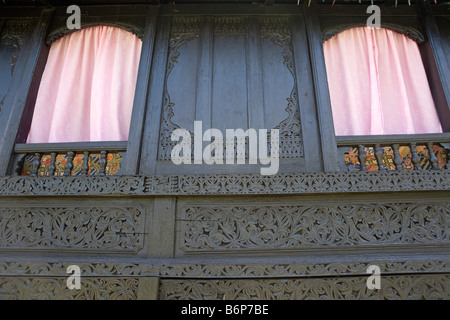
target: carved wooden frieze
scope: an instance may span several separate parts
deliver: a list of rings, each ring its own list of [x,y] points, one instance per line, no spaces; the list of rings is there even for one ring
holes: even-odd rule
[[[138,252],[143,246],[144,235],[143,237],[145,215],[140,209],[133,207],[114,208],[96,207],[6,207],[0,208],[0,251],[9,250],[24,250],[35,249],[50,250],[59,249],[89,251],[100,251]]]
[[[138,295],[138,290],[139,280],[135,278],[110,277],[96,278],[81,277],[81,283],[80,290],[70,290],[67,286],[67,277],[62,278],[46,277],[0,277],[0,299],[5,300],[136,300]]]
[[[449,299],[449,261],[434,260],[422,261],[379,261],[363,262],[317,263],[307,264],[294,262],[282,264],[260,264],[256,262],[249,264],[222,264],[215,262],[199,264],[176,263],[178,261],[148,261],[144,263],[120,262],[76,262],[81,271],[81,290],[68,290],[66,283],[68,276],[65,269],[74,262],[60,262],[60,257],[57,262],[0,262],[0,299],[106,299],[110,300],[147,298],[139,294],[141,285],[140,280],[150,277],[160,279],[159,299],[224,299],[228,298],[291,299],[315,298],[330,299],[364,299],[368,298],[381,299]],[[368,290],[366,284],[368,275],[366,271],[370,264],[378,264],[382,273],[380,290]]]
[[[289,174],[279,174],[272,176],[263,176],[256,174],[240,174],[187,175],[147,176],[99,176],[85,177],[79,176],[51,177],[6,176],[0,177],[0,196],[38,196],[61,195],[86,196],[100,195],[107,196],[152,195],[191,195],[274,194],[312,194],[344,192],[356,193],[365,192],[420,191],[450,190],[450,170],[423,170],[419,171],[358,172],[307,173]]]
[[[323,203],[312,202],[292,203],[260,202],[256,204],[245,202],[238,204],[185,204],[180,210],[179,217],[182,234],[180,241],[181,250],[188,254],[212,252],[235,253],[241,250],[263,251],[304,250],[333,247],[340,249],[348,247],[354,248],[372,246],[413,245],[411,244],[441,245],[450,244],[450,205],[449,201],[417,201],[396,202],[386,201],[367,202]]]
[[[383,299],[394,300],[399,299],[403,300],[450,299],[450,274],[437,274],[435,275],[415,275],[385,276],[381,278],[381,290],[368,290],[366,282],[368,277],[340,277],[297,279],[245,279],[212,279],[204,280],[182,279],[162,279],[160,287],[160,300],[174,300],[178,299],[191,300],[249,300],[253,299],[266,300],[300,300],[307,299],[348,300]]]
[[[405,273],[412,274],[431,273],[448,273],[450,269],[450,260],[442,260],[431,258],[427,260],[416,260],[409,257],[405,260],[394,260],[390,261],[361,259],[357,262],[347,262],[305,263],[292,257],[290,263],[283,262],[279,263],[267,263],[267,260],[256,259],[250,263],[232,263],[226,264],[214,261],[199,263],[187,263],[183,261],[173,260],[169,262],[162,260],[150,260],[144,263],[126,262],[77,262],[81,274],[90,277],[104,277],[113,275],[123,277],[150,277],[173,278],[258,278],[297,277],[355,276],[367,275],[367,268],[371,265],[378,265],[383,275],[393,275]],[[66,269],[75,262],[60,262],[61,259],[47,258],[53,262],[36,262],[0,261],[0,274],[4,276],[31,277],[37,276],[58,277],[67,276]]]

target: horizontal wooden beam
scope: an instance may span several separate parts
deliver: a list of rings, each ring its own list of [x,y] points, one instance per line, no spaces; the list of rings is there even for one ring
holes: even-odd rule
[[[360,144],[364,145],[371,144],[391,144],[398,143],[396,144],[423,143],[427,143],[431,142],[438,143],[446,143],[450,142],[450,133],[443,133],[439,134],[423,134],[401,135],[376,135],[354,136],[336,136],[337,145],[340,146],[358,145]]]
[[[115,141],[111,142],[85,142],[63,143],[42,143],[20,144],[16,144],[13,151],[17,154],[31,153],[40,152],[38,153],[54,152],[58,152],[62,153],[70,151],[78,151],[82,152],[87,151],[126,151],[127,147],[127,141]]]

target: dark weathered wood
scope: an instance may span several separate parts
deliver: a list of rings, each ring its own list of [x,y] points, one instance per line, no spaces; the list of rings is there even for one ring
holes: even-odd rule
[[[251,21],[249,25],[248,36],[246,47],[247,52],[246,56],[247,62],[247,80],[249,128],[263,128],[265,124],[264,100],[263,73],[261,50],[261,37],[259,29],[260,27],[257,21]]]
[[[212,19],[208,17],[204,17],[200,27],[199,45],[198,58],[197,95],[195,113],[195,120],[201,120],[206,130],[212,127],[212,96],[213,74],[212,70],[213,62],[213,23]]]
[[[333,171],[338,171],[339,167],[337,157],[337,148],[333,121],[331,104],[327,79],[326,67],[325,63],[321,38],[321,32],[317,6],[315,2],[312,2],[310,7],[304,7],[311,62],[313,80],[315,91],[318,119],[320,131],[324,171],[328,172]]]
[[[400,135],[383,135],[361,136],[337,136],[336,139],[338,146],[357,145],[362,143],[368,145],[378,144],[383,145],[391,145],[394,143],[398,143],[403,145],[407,145],[412,142],[416,142],[418,144],[422,143],[435,142],[450,142],[450,133],[444,133],[440,134],[422,134]]]
[[[124,164],[125,169],[124,173],[132,175],[137,173],[139,165],[140,156],[140,152],[142,145],[142,137],[144,129],[147,101],[147,93],[149,89],[149,86],[155,39],[157,21],[158,17],[158,7],[151,7],[148,11],[147,21],[145,27],[139,67],[131,120],[127,149],[128,156]]]
[[[41,159],[41,153],[35,153],[34,155],[35,157],[32,163],[32,169],[30,175],[31,176],[37,176],[40,165]]]
[[[428,80],[429,86],[431,91],[438,116],[440,120],[441,125],[444,132],[450,132],[450,110],[445,96],[445,92],[441,80],[432,48],[431,49],[430,41],[428,41],[423,44],[419,46]],[[443,29],[439,32],[445,32]],[[450,29],[450,21],[448,27]],[[442,40],[445,38],[441,38]]]
[[[67,157],[66,159],[67,161],[64,167],[64,176],[70,176],[73,166],[73,161],[75,153],[73,151],[69,151],[68,153],[67,151]]]
[[[376,144],[374,149],[377,160],[378,168],[379,166],[379,171],[381,171],[385,170],[383,163],[383,151],[380,145],[381,144]]]
[[[147,106],[144,129],[141,156],[141,160],[139,166],[139,174],[154,174],[156,169],[156,164],[158,153],[158,147],[160,136],[161,113],[164,91],[164,87],[166,71],[167,59],[169,44],[169,38],[171,21],[171,17],[161,17],[159,20],[155,42],[155,47],[150,77],[150,82],[149,91],[147,97]]]
[[[366,161],[367,157],[366,155],[365,146],[363,145],[359,145],[358,148],[358,156],[360,163],[360,170],[364,172],[365,171],[367,171],[366,166]]]
[[[123,141],[106,141],[102,142],[84,142],[62,143],[43,143],[21,144],[16,144],[14,147],[14,153],[31,153],[39,151],[45,153],[51,152],[64,153],[68,151],[81,152],[88,151],[92,152],[97,151],[114,151],[118,152],[127,150],[127,142]]]
[[[438,165],[438,161],[433,148],[434,144],[433,142],[428,142],[427,145],[428,150],[429,154],[430,161],[432,165],[432,169],[434,170],[438,170],[439,169]]]
[[[224,3],[219,5],[215,4],[188,4],[180,5],[177,3],[173,6],[161,6],[161,15],[195,15],[199,14],[210,15],[289,15],[297,13],[302,10],[293,1],[292,4],[276,5],[272,6],[254,5],[245,3],[237,4]]]
[[[428,39],[431,47],[434,54],[434,58],[436,65],[440,78],[447,102],[449,109],[450,107],[450,62],[446,56],[442,37],[441,32],[448,37],[450,33],[449,29],[440,31],[436,23],[436,19],[431,10],[428,2],[424,3],[419,0],[418,6],[424,20],[425,28]],[[449,122],[449,119],[445,119],[445,121]]]
[[[89,152],[87,151],[85,151],[83,155],[83,163],[81,169],[81,174],[82,176],[86,176],[88,174],[89,166]]]
[[[106,171],[107,159],[107,152],[103,150],[100,153],[101,157],[100,158],[99,164],[100,162],[100,167],[99,174],[101,175],[105,175]]]
[[[323,153],[325,150],[321,146],[320,135],[318,121],[316,102],[314,92],[315,91],[312,77],[312,73],[310,61],[310,56],[308,50],[308,40],[307,36],[304,16],[300,15],[303,11],[301,6],[298,15],[293,17],[292,20],[294,59],[299,106],[302,129],[302,134],[304,146],[304,154],[306,171],[323,171],[322,157],[328,153]]]
[[[394,161],[396,168],[397,171],[401,171],[403,170],[402,159],[400,156],[399,149],[399,144],[394,144],[392,145],[394,152]]]
[[[55,172],[56,168],[55,162],[56,160],[57,153],[53,152],[51,154],[51,160],[50,164],[48,168],[48,174],[49,176],[53,176]]]
[[[0,176],[7,173],[9,163],[14,146],[16,136],[25,106],[26,99],[33,77],[33,72],[39,58],[43,41],[53,10],[54,9],[43,9],[39,18],[35,23],[33,31],[25,41],[22,51],[24,53],[19,56],[13,78],[7,95],[5,99],[0,121],[0,155]]]
[[[412,161],[414,165],[414,170],[422,170],[421,166],[420,165],[420,158],[417,153],[417,147],[416,143],[411,143],[410,145],[411,155]]]
[[[25,106],[22,118],[21,118],[16,138],[16,143],[25,143],[27,139],[31,125],[32,120],[37,96],[41,79],[45,68],[50,47],[46,45],[42,45],[36,65],[26,100]]]

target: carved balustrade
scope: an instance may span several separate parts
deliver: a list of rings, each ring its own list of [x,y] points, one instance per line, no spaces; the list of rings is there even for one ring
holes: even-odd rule
[[[347,136],[336,137],[338,149],[340,167],[342,171],[403,171],[414,170],[418,171],[425,170],[446,170],[450,169],[450,159],[449,155],[450,143],[450,136],[447,132],[442,134],[400,135]]]
[[[14,151],[13,167],[12,171],[18,175],[41,176],[65,176],[78,175],[82,176],[97,175],[113,175],[120,174],[122,164],[126,151],[127,142],[91,142],[87,143],[63,143],[41,144],[16,144]]]

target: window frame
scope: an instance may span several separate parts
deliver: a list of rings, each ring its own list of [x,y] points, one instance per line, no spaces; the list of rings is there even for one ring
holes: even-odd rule
[[[82,152],[116,151],[124,156],[120,169],[117,174],[130,175],[136,174],[140,150],[142,127],[146,104],[146,99],[153,51],[154,37],[158,13],[158,7],[145,5],[139,6],[89,6],[81,7],[81,29],[101,25],[118,27],[134,34],[142,40],[142,46],[140,58],[128,140],[123,142],[111,141],[66,143],[62,144],[51,143],[43,144],[25,144],[31,124],[35,103],[40,82],[46,63],[51,43],[63,36],[79,30],[70,30],[65,26],[68,15],[65,11],[67,7],[57,7],[52,14],[46,17],[46,26],[41,28],[40,48],[26,100],[24,108],[15,137],[13,149],[11,153],[11,159],[7,172],[18,174],[17,166],[22,160],[25,153],[35,153],[39,150],[48,153],[53,149],[58,152],[65,153],[75,150]]]

